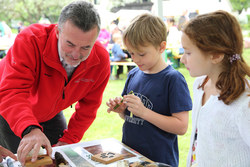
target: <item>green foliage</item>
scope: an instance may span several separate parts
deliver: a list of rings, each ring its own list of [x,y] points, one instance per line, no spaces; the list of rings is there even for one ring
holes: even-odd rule
[[[243,56],[244,59],[247,64],[250,65],[250,48],[248,49],[244,49]]]
[[[245,27],[245,29],[250,30],[250,15],[247,15],[248,22]]]
[[[56,23],[58,19],[61,9],[66,5],[75,0],[0,0],[0,20],[4,20],[10,26],[13,21],[17,22],[22,21],[26,26],[33,23],[37,23],[42,17],[47,18],[49,19],[51,23]],[[126,3],[131,2],[135,2],[135,0],[114,0],[116,1],[107,0],[108,3],[110,7],[109,8],[116,6],[124,5],[126,1]],[[104,2],[104,0],[84,0],[93,3],[95,3],[100,4]]]
[[[241,24],[242,31],[243,30],[247,30],[245,31],[250,30],[250,21],[249,19],[248,23],[244,24]],[[250,35],[250,34],[245,35],[249,37]]]
[[[47,18],[53,23],[57,22],[62,7],[72,1],[73,0],[20,0],[0,0],[0,5],[1,3],[0,10],[0,20],[5,20],[9,25],[12,19],[13,20],[18,20],[23,22],[27,25],[34,23],[37,23],[40,19],[41,17],[45,17]]]
[[[250,6],[250,1],[248,0],[230,0],[231,4],[233,8],[233,10],[238,11],[239,15],[243,10],[247,10]]]

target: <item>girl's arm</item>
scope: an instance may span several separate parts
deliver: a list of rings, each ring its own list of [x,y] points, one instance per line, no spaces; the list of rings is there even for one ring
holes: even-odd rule
[[[8,156],[17,161],[17,159],[16,155],[15,155],[9,150],[5,148],[0,145],[0,162],[1,162],[4,160],[2,159]]]
[[[243,111],[237,113],[239,113],[236,117],[235,115],[236,120],[239,130],[240,134],[242,138],[249,147],[250,147],[250,132],[249,134],[250,128],[250,106],[248,106],[250,102],[249,100],[250,100],[249,96],[246,96],[246,99],[244,99],[245,101],[242,100],[241,103],[243,104],[240,104],[242,108],[241,110]]]

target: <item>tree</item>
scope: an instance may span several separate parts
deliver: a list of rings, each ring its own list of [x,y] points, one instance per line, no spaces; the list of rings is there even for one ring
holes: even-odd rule
[[[41,17],[45,17],[49,19],[52,23],[56,23],[60,13],[61,8],[73,0],[20,0],[0,0],[1,7],[0,8],[0,20],[5,20],[8,24],[9,22],[10,24],[11,20],[18,20],[26,23],[27,24],[37,23],[40,19]]]
[[[230,0],[231,4],[233,8],[233,10],[238,11],[238,12],[240,15],[243,10],[247,10],[250,6],[250,0]]]

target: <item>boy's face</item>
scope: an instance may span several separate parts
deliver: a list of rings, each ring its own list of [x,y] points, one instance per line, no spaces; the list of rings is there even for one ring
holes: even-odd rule
[[[163,65],[165,65],[165,62],[162,56],[163,50],[164,52],[166,47],[166,43],[164,40],[158,48],[156,48],[151,44],[146,45],[148,46],[140,46],[137,48],[132,48],[128,41],[125,44],[129,53],[131,54],[131,57],[135,63],[136,63],[140,70],[146,73],[151,74],[156,73],[162,70]]]

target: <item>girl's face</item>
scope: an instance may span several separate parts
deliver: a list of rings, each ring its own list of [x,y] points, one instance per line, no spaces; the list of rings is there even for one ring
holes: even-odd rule
[[[184,53],[182,57],[181,56],[181,61],[186,67],[192,77],[196,77],[204,75],[209,75],[209,73],[211,73],[213,65],[211,61],[210,56],[207,55],[203,52],[195,45],[193,43],[185,33],[182,33],[182,37],[181,40],[182,46],[184,49]]]
[[[146,73],[151,74],[156,73],[162,70],[164,62],[165,62],[163,58],[162,57],[162,53],[165,49],[166,45],[166,43],[164,40],[161,45],[157,48],[150,44],[149,45],[144,47],[140,46],[139,48],[132,48],[128,42],[126,42],[126,46],[134,62],[136,63],[140,70]]]

